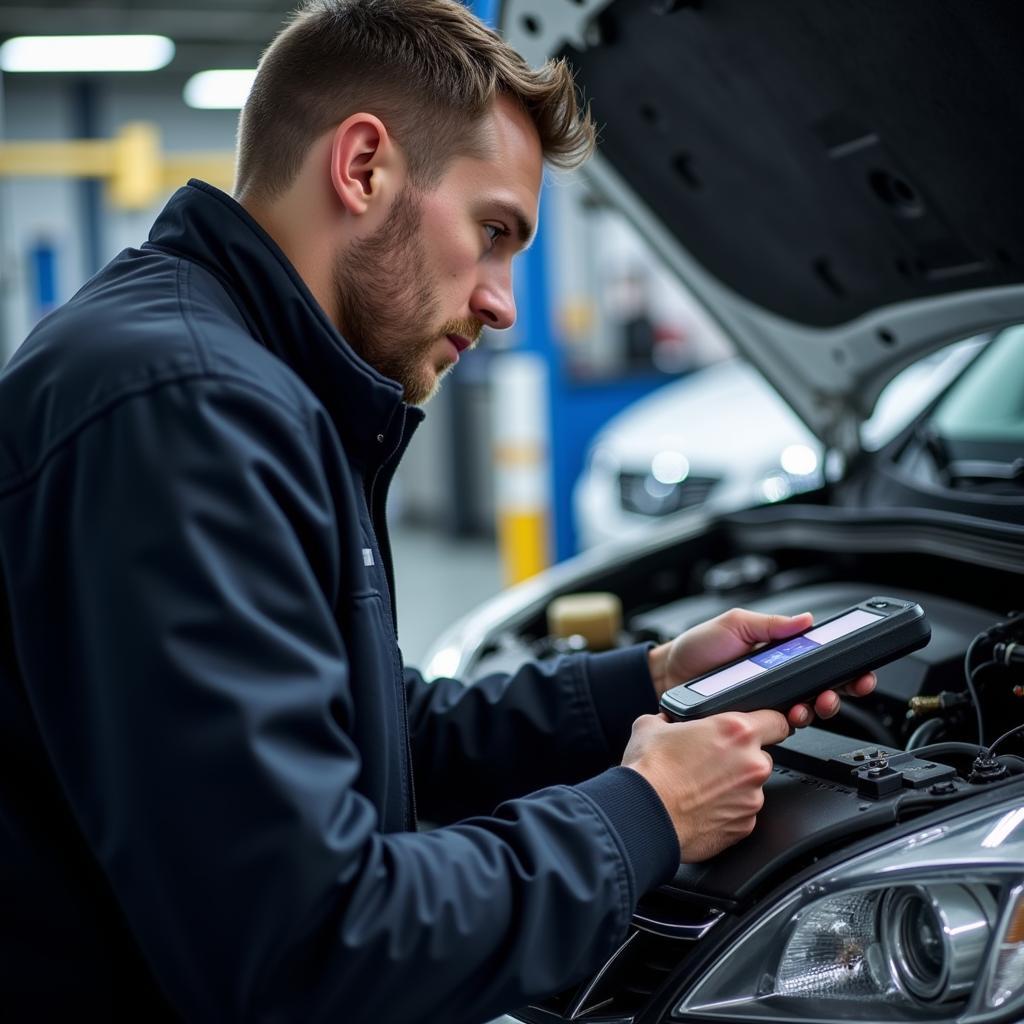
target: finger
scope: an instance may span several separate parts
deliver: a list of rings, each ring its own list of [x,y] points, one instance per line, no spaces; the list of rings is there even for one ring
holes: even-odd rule
[[[814,709],[817,715],[824,720],[832,717],[839,712],[840,704],[840,699],[837,693],[832,690],[828,690],[817,696],[814,705]]]
[[[779,712],[771,710],[760,710],[747,713],[752,724],[760,746],[764,746],[781,742],[790,735],[790,726],[787,718]]]
[[[877,676],[872,672],[863,676],[852,684],[850,691],[852,695],[862,697],[867,695],[874,691],[877,685]]]
[[[825,719],[830,718],[837,714],[841,705],[839,693],[862,697],[870,694],[875,688],[877,681],[874,673],[868,673],[851,683],[848,683],[834,690],[825,691],[816,698],[814,708],[819,717]]]
[[[858,679],[842,686],[836,690],[841,694],[862,697],[868,695],[876,688],[877,682],[877,678],[873,672],[869,672]]]
[[[787,719],[793,728],[797,728],[804,727],[812,723],[814,719],[814,713],[809,705],[805,704],[799,704],[790,709],[787,715]]]

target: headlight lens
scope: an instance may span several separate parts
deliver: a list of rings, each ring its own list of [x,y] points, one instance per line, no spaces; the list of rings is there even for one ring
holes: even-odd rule
[[[958,885],[912,886],[888,892],[881,910],[883,943],[895,982],[910,998],[925,1002],[943,1002],[959,998],[969,992],[976,980],[995,924],[996,906],[991,893],[983,887],[970,888]]]
[[[943,926],[934,906],[916,888],[887,894],[887,900],[894,918],[885,931],[895,976],[905,990],[913,996],[925,1000],[931,1000],[944,995],[946,988],[944,981],[949,975],[949,956],[945,947]],[[988,922],[982,921],[987,939]],[[976,959],[974,969],[980,966]]]
[[[978,811],[952,824],[900,840],[847,862],[790,894],[767,910],[692,986],[675,1011],[675,1017],[715,1017],[730,1020],[841,1022],[846,1021],[945,1021],[1018,1020],[1011,1012],[1024,1008],[1024,821],[1020,814],[1009,831],[1003,827],[1016,809]]]

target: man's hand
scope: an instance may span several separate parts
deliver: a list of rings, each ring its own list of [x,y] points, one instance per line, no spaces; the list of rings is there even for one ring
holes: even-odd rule
[[[648,715],[637,718],[621,764],[642,774],[658,793],[674,824],[683,862],[705,860],[752,833],[764,799],[762,787],[772,771],[772,758],[761,747],[784,740],[790,732],[785,716],[769,710],[747,713],[731,712],[688,723],[671,723],[662,716]]]
[[[809,628],[814,622],[810,612],[792,616],[770,615],[739,609],[732,609],[683,633],[673,641],[655,648],[649,653],[649,666],[658,699],[668,689],[749,653],[757,646],[766,642],[786,638]],[[813,708],[808,704],[797,704],[787,713],[789,724],[794,728],[809,725],[816,715],[824,719],[836,715],[840,706],[840,695],[865,696],[873,691],[877,681],[873,673],[867,674],[835,690],[826,690],[816,698]]]

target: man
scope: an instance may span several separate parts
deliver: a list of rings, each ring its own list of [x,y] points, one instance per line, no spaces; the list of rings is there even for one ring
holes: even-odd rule
[[[544,158],[573,165],[589,151],[594,133],[562,65],[534,72],[453,0],[324,0],[305,9],[267,51],[240,125],[237,200],[195,181],[172,197],[142,249],[125,251],[34,332],[2,376],[0,539],[5,601],[0,686],[0,828],[5,886],[1,979],[6,1019],[76,1017],[192,1020],[479,1021],[565,986],[593,969],[621,938],[639,895],[671,877],[680,859],[704,859],[753,830],[771,760],[761,747],[784,738],[790,725],[776,712],[721,716],[696,724],[670,724],[654,714],[663,689],[809,622],[733,611],[666,645],[563,660],[464,688],[450,679],[429,685],[400,663],[384,508],[388,484],[428,396],[482,329],[512,324],[511,261],[534,233]],[[834,712],[837,695],[819,697],[818,713]],[[417,813],[443,827],[418,834]],[[790,712],[795,726],[814,714],[803,706]]]

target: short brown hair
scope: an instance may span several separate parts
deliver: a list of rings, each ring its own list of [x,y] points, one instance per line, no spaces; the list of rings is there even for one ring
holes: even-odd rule
[[[239,124],[236,195],[266,199],[278,195],[293,182],[312,143],[333,126],[359,110],[373,113],[383,121],[405,153],[412,181],[423,188],[437,182],[453,156],[475,152],[479,145],[477,126],[498,95],[509,97],[527,111],[539,133],[544,157],[554,165],[568,169],[584,162],[595,146],[595,130],[588,110],[581,110],[571,70],[564,61],[551,61],[536,70],[457,0],[307,0],[265,52]]]

